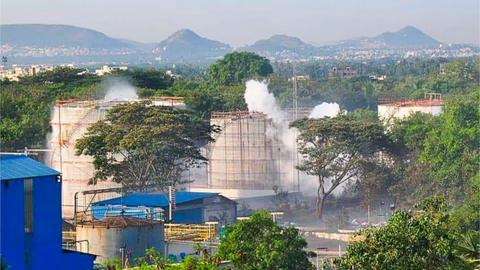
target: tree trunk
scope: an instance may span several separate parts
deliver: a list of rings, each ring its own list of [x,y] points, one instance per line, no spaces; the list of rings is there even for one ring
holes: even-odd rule
[[[324,185],[324,181],[323,177],[319,176],[318,181],[319,181],[319,185],[317,191],[316,211],[316,212],[318,219],[321,219],[322,218],[324,205],[325,199],[326,197]]]
[[[326,197],[326,195],[321,196],[317,197],[317,215],[318,219],[321,219],[323,215],[324,205]]]

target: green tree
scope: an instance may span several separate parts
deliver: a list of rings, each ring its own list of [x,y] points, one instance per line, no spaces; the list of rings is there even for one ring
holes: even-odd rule
[[[475,94],[462,97],[456,96],[449,99],[444,106],[443,113],[440,115],[438,128],[433,129],[428,133],[424,143],[424,148],[420,156],[420,161],[425,162],[429,165],[429,174],[443,189],[447,194],[449,199],[458,200],[462,200],[468,184],[469,179],[478,173],[480,158],[480,106],[479,93],[473,93]]]
[[[257,77],[264,77],[274,72],[273,69],[268,60],[254,53],[248,52],[234,52],[225,55],[224,58],[211,65],[208,70],[208,76],[210,81],[218,85],[230,85],[242,83],[246,80]]]
[[[363,229],[355,238],[356,240],[348,246],[346,254],[335,263],[339,269],[360,269],[397,270],[410,269],[414,270],[443,269],[465,269],[465,264],[458,261],[454,253],[457,240],[456,232],[449,224],[450,219],[444,199],[439,197],[431,197],[419,203],[414,211],[396,211],[385,227]]]
[[[325,201],[330,194],[340,185],[350,180],[361,180],[362,173],[366,165],[379,163],[386,158],[387,151],[391,146],[389,138],[385,134],[382,125],[378,122],[374,122],[366,120],[358,120],[348,115],[343,115],[332,118],[327,117],[320,119],[307,119],[294,122],[292,126],[298,128],[300,133],[298,139],[298,148],[302,158],[300,165],[296,168],[309,175],[316,176],[318,181],[316,208],[318,218],[322,217]]]
[[[77,154],[91,155],[94,160],[95,173],[90,183],[95,183],[99,180],[111,179],[115,182],[120,183],[128,190],[136,190],[141,191],[153,186],[160,188],[177,183],[180,179],[181,172],[206,160],[199,150],[199,143],[212,140],[211,134],[215,129],[204,121],[198,120],[190,113],[186,111],[156,106],[152,106],[147,102],[137,102],[117,106],[109,110],[104,121],[100,121],[89,127],[85,135],[77,141],[76,146]]]
[[[136,69],[132,71],[128,71],[123,75],[131,78],[134,85],[141,88],[152,89],[158,90],[159,89],[166,89],[172,86],[174,82],[173,76],[172,77],[161,70],[149,69]]]
[[[306,241],[300,236],[298,230],[292,227],[285,228],[279,226],[274,223],[269,213],[265,211],[254,213],[248,220],[243,220],[228,228],[224,238],[222,238],[217,253],[222,259],[230,260],[233,262],[235,269],[244,270],[301,270],[312,269],[312,266],[308,260],[307,253],[303,250],[307,245]]]

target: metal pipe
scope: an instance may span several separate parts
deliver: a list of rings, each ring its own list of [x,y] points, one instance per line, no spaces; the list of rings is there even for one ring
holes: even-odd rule
[[[78,202],[78,194],[79,192],[78,191],[74,193],[74,224],[76,227],[77,223],[77,212],[78,210],[77,211],[78,204],[77,206]]]

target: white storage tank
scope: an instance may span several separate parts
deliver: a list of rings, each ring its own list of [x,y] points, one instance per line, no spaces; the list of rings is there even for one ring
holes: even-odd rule
[[[158,251],[163,254],[164,250],[164,227],[162,221],[147,219],[141,219],[123,216],[118,216],[114,217],[108,217],[102,220],[94,220],[78,224],[76,228],[76,240],[80,243],[87,242],[88,244],[82,244],[77,247],[79,251],[92,253],[98,256],[96,261],[101,261],[111,258],[127,259],[131,263],[135,262],[135,258],[140,257],[145,255],[145,249],[154,247]]]

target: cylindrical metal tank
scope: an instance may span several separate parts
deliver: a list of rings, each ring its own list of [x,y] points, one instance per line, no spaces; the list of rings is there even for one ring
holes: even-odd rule
[[[93,159],[89,156],[79,156],[75,155],[75,144],[77,139],[81,138],[86,131],[88,127],[100,120],[104,119],[106,111],[119,102],[89,101],[66,101],[58,101],[54,109],[51,120],[52,132],[49,137],[49,148],[52,150],[46,158],[46,163],[53,168],[62,173],[62,214],[65,216],[73,216],[74,196],[76,192],[95,189],[119,187],[119,185],[109,181],[103,182],[99,182],[94,186],[87,184],[94,173]],[[109,199],[101,195],[96,199]]]
[[[73,216],[74,208],[74,197],[76,192],[95,189],[115,188],[121,185],[110,181],[100,181],[94,186],[87,184],[94,174],[93,157],[82,155],[78,157],[75,153],[75,146],[77,139],[82,137],[90,126],[100,120],[104,119],[107,111],[116,105],[134,102],[143,101],[138,99],[133,100],[91,100],[87,101],[69,100],[58,100],[53,111],[50,123],[52,127],[52,131],[47,140],[51,151],[46,158],[46,163],[51,167],[62,173],[62,212],[63,216],[69,217]],[[158,97],[150,100],[154,106],[169,106],[181,109],[185,107],[182,97]],[[95,195],[96,200],[110,199],[113,194],[109,193]],[[84,206],[83,201],[79,203],[80,211]]]
[[[132,263],[134,259],[145,255],[145,249],[153,247],[162,254],[164,250],[164,229],[163,222],[155,220],[143,219],[121,216],[115,217],[108,217],[102,220],[95,220],[78,224],[76,228],[76,239],[79,244],[78,247],[80,251],[98,255],[97,261],[101,261],[108,258],[127,258]],[[82,244],[86,242],[89,244]]]
[[[237,112],[227,112],[223,113],[212,113],[211,124],[217,125],[223,130],[215,137],[215,141],[209,147],[209,181],[208,185],[210,188],[233,189],[264,190],[272,190],[273,186],[283,186],[291,182],[293,167],[291,156],[284,148],[280,141],[275,138],[276,134],[271,120],[261,113]]]

